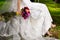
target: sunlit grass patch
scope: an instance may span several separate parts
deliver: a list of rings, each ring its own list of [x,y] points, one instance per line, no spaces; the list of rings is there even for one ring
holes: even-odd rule
[[[60,4],[53,3],[53,4],[46,3],[46,5],[47,5],[50,12],[52,16],[60,16]]]
[[[60,16],[60,8],[58,8],[48,7],[51,14],[57,16],[55,15]]]

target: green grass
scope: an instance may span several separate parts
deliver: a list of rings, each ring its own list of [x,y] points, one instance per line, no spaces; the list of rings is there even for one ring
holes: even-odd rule
[[[4,3],[2,0],[0,3],[0,8]]]
[[[49,10],[52,16],[53,15],[54,16],[55,15],[56,16],[60,16],[60,5],[59,7],[60,4],[47,4]]]

